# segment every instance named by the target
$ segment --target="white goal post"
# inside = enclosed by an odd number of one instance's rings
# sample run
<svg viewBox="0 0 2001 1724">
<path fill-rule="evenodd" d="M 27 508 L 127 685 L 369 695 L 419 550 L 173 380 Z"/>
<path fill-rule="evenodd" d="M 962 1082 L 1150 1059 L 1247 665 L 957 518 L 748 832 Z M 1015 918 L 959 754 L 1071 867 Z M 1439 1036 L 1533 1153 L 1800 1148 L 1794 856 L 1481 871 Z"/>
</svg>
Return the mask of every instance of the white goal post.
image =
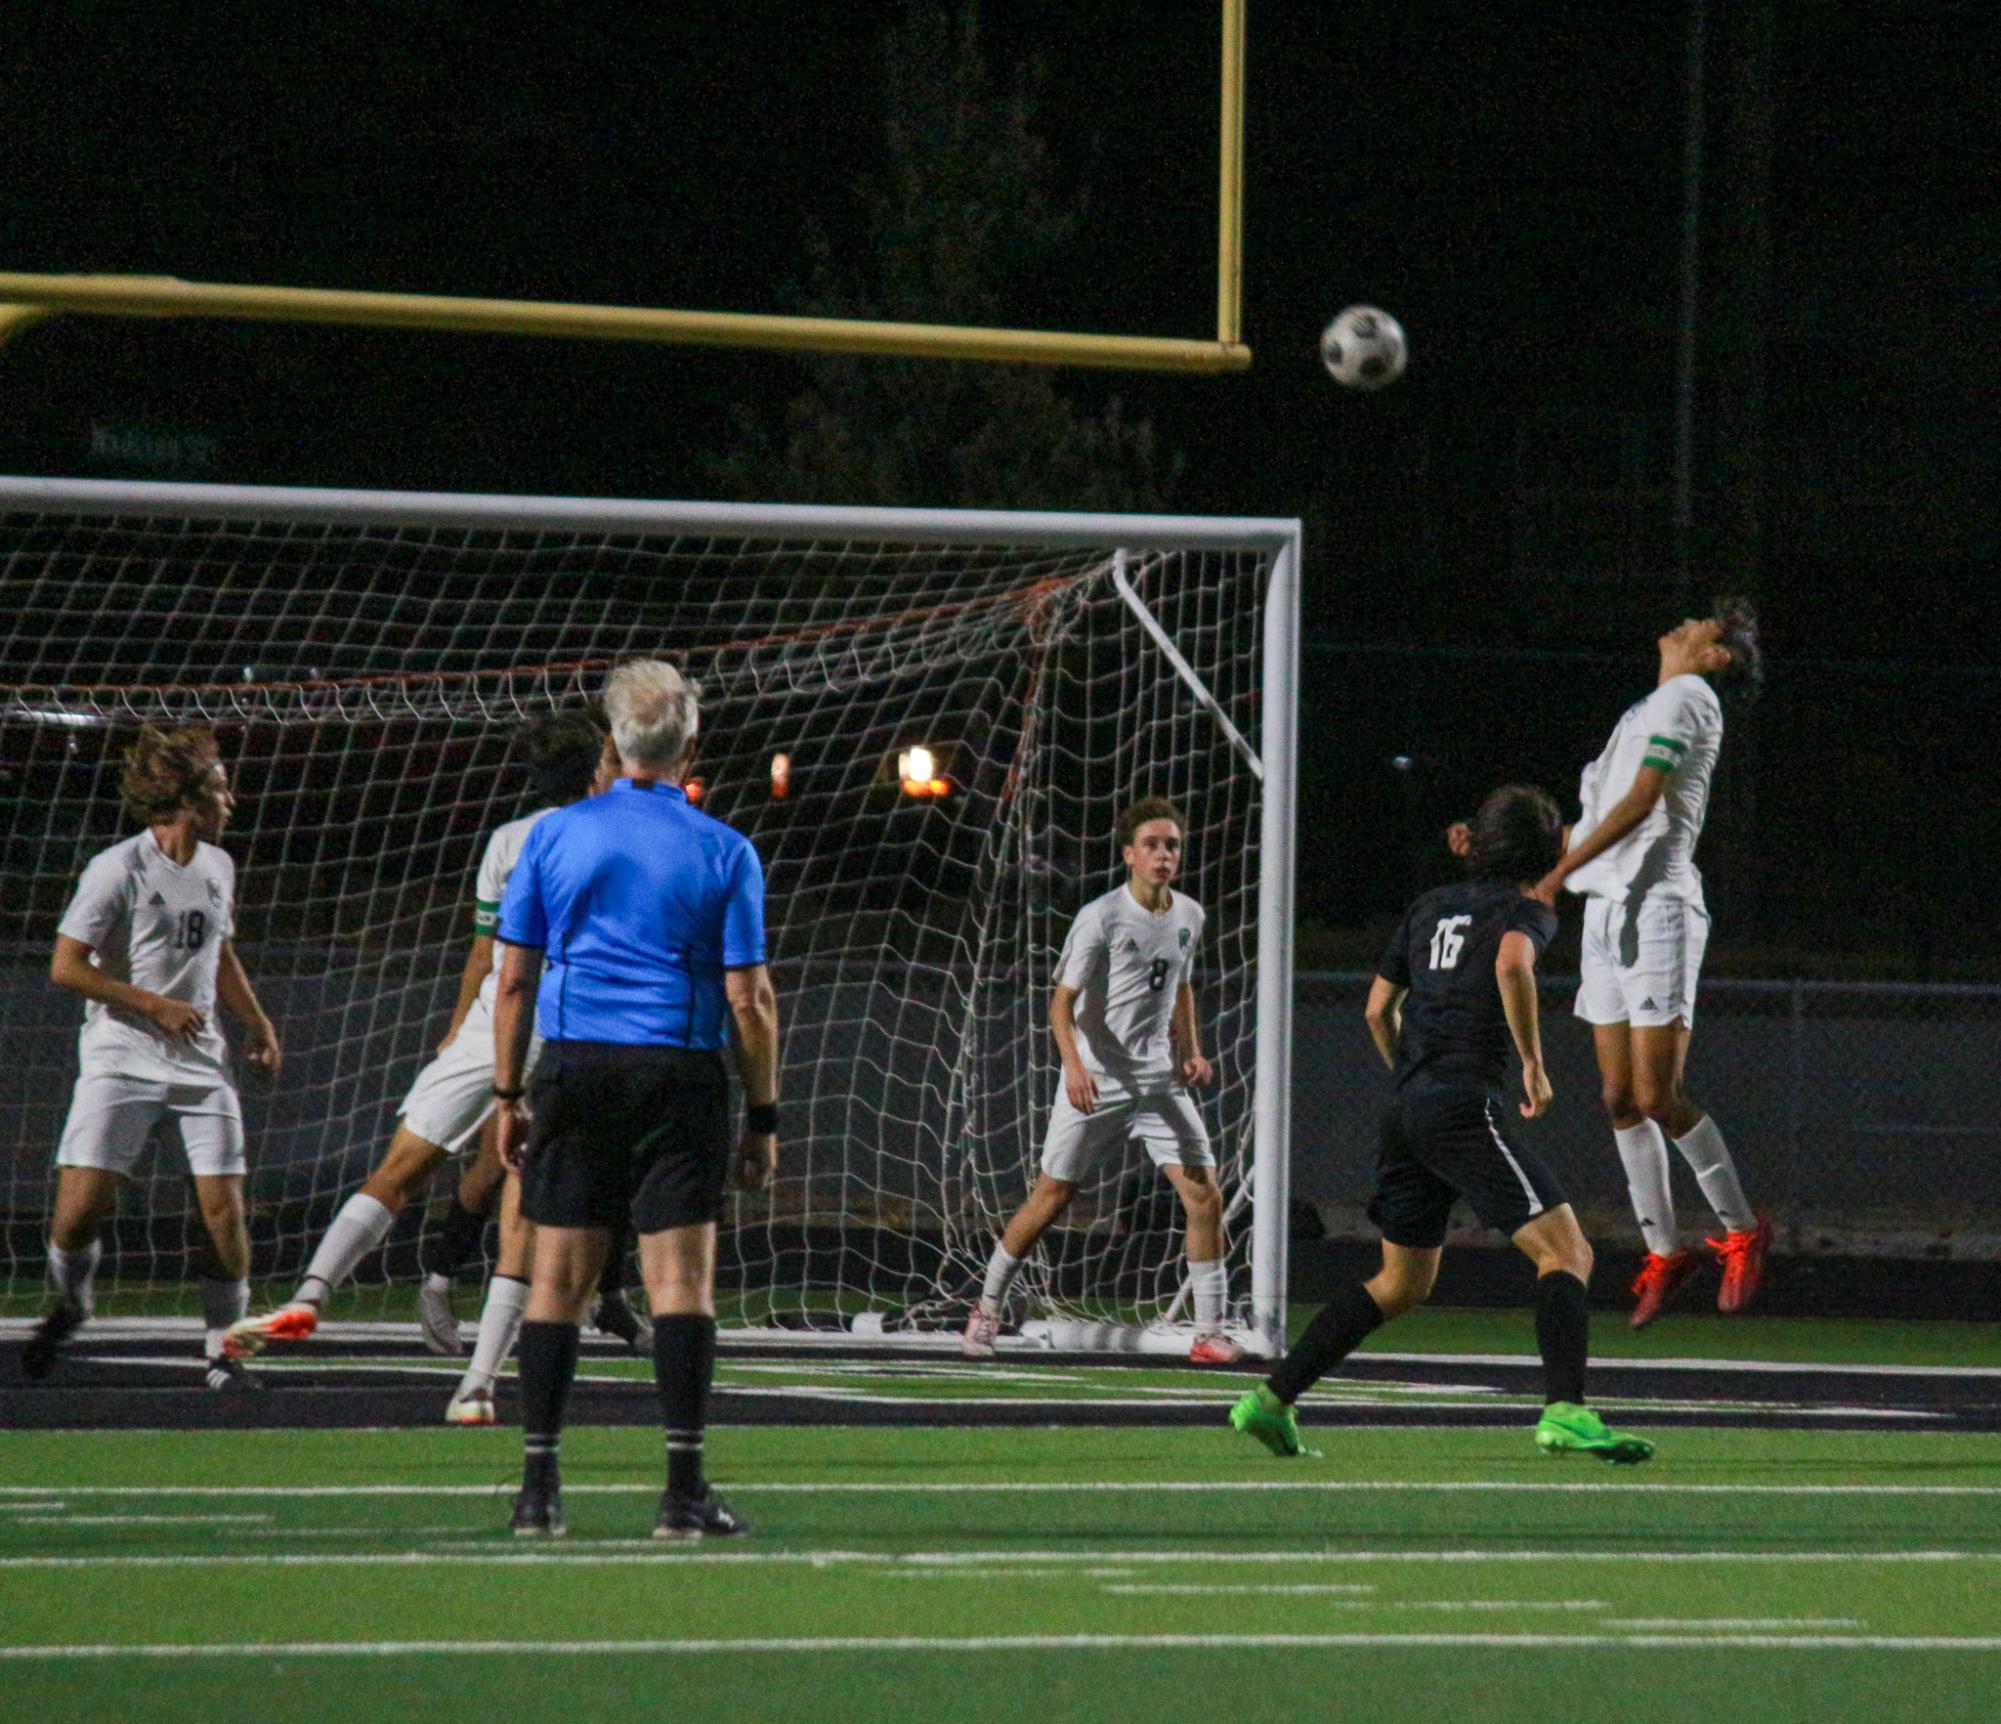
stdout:
<svg viewBox="0 0 2001 1724">
<path fill-rule="evenodd" d="M 957 1327 L 997 1228 L 1031 1183 L 1058 1074 L 1045 1019 L 1054 959 L 1076 910 L 1119 880 L 1112 822 L 1139 795 L 1169 795 L 1188 817 L 1184 887 L 1208 912 L 1196 999 L 1218 1083 L 1201 1097 L 1232 1219 L 1231 1330 L 1260 1355 L 1284 1350 L 1287 1253 L 1299 525 L 1285 520 L 859 509 L 0 478 L 0 732 L 8 773 L 0 1000 L 13 1044 L 0 1092 L 0 1189 L 7 1311 L 38 1303 L 52 1154 L 75 1072 L 76 1003 L 45 979 L 56 921 L 86 857 L 130 832 L 116 793 L 122 753 L 143 724 L 213 724 L 238 780 L 239 947 L 288 1048 L 278 1084 L 245 1077 L 256 1276 L 283 1289 L 338 1203 L 378 1159 L 402 1095 L 445 1027 L 471 928 L 471 874 L 485 832 L 529 808 L 507 741 L 524 718 L 592 703 L 611 665 L 642 652 L 675 658 L 704 685 L 703 806 L 750 835 L 763 857 L 783 1032 L 781 1178 L 772 1194 L 729 1199 L 718 1294 L 732 1321 L 773 1332 L 921 1338 Z M 1137 1144 L 1106 1163 L 1017 1286 L 1016 1343 L 1156 1350 L 1187 1346 L 1178 1214 Z M 192 1303 L 190 1207 L 178 1155 L 166 1145 L 147 1161 L 109 1239 L 99 1286 L 136 1313 Z M 362 1271 L 365 1287 L 407 1276 L 417 1216 Z"/>
</svg>

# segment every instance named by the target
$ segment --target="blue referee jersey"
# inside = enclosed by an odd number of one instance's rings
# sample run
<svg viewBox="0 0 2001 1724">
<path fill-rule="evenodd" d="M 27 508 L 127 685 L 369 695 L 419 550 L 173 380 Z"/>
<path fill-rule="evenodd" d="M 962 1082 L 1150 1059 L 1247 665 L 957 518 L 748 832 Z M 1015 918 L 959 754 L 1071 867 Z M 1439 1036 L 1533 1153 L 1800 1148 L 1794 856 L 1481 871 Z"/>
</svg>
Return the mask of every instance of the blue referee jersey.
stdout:
<svg viewBox="0 0 2001 1724">
<path fill-rule="evenodd" d="M 582 1041 L 714 1049 L 725 1044 L 729 1019 L 723 973 L 765 962 L 763 878 L 759 859 L 747 838 L 690 806 L 681 788 L 619 778 L 608 791 L 548 814 L 533 830 L 506 887 L 496 934 L 505 943 L 543 950 L 546 961 L 538 998 L 538 1029 L 545 1041 Z"/>
</svg>

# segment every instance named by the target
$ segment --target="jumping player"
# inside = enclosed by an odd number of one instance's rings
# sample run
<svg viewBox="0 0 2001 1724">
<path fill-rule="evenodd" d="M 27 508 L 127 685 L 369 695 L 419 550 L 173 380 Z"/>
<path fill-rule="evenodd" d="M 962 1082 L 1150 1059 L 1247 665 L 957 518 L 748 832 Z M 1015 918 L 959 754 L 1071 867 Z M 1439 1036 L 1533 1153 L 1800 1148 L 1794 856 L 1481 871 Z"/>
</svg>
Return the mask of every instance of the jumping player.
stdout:
<svg viewBox="0 0 2001 1724">
<path fill-rule="evenodd" d="M 225 1334 L 247 1309 L 250 1250 L 242 1198 L 246 1161 L 240 1105 L 215 1015 L 218 1003 L 249 1031 L 245 1057 L 275 1076 L 281 1065 L 279 1042 L 234 949 L 235 865 L 217 843 L 235 804 L 213 732 L 202 726 L 163 732 L 148 726 L 127 754 L 120 792 L 143 831 L 91 858 L 59 926 L 50 979 L 89 1001 L 79 1042 L 80 1071 L 56 1159 L 59 1176 L 48 1252 L 53 1299 L 21 1359 L 25 1375 L 39 1379 L 53 1368 L 64 1342 L 92 1315 L 102 1230 L 157 1124 L 170 1120 L 181 1138 L 206 1236 L 201 1290 L 208 1386 L 218 1391 L 253 1386 L 240 1364 L 225 1355 Z"/>
<path fill-rule="evenodd" d="M 1412 905 L 1381 960 L 1365 1011 L 1371 1035 L 1395 1078 L 1394 1098 L 1383 1122 L 1371 1215 L 1383 1232 L 1382 1265 L 1374 1277 L 1330 1299 L 1264 1384 L 1234 1404 L 1229 1422 L 1281 1457 L 1302 1453 L 1293 1403 L 1382 1323 L 1424 1303 L 1435 1282 L 1451 1208 L 1462 1195 L 1484 1223 L 1505 1233 L 1536 1265 L 1535 1325 L 1547 1394 L 1535 1441 L 1548 1454 L 1584 1453 L 1629 1465 L 1652 1457 L 1651 1442 L 1611 1430 L 1584 1401 L 1592 1253 L 1557 1182 L 1539 1158 L 1516 1142 L 1502 1097 L 1510 1039 L 1522 1063 L 1522 1118 L 1540 1117 L 1553 1100 L 1540 1045 L 1534 961 L 1557 927 L 1554 910 L 1530 894 L 1560 853 L 1559 812 L 1547 794 L 1527 786 L 1506 786 L 1488 796 L 1470 830 L 1471 880 L 1428 893 Z"/>
<path fill-rule="evenodd" d="M 1083 907 L 1066 937 L 1048 1016 L 1062 1067 L 1062 1086 L 1054 1102 L 1037 1183 L 994 1247 L 979 1301 L 962 1334 L 962 1353 L 971 1358 L 991 1358 L 1007 1293 L 1025 1258 L 1073 1199 L 1087 1171 L 1103 1155 L 1137 1135 L 1180 1197 L 1187 1219 L 1186 1247 L 1197 1330 L 1189 1358 L 1203 1364 L 1232 1363 L 1242 1352 L 1222 1330 L 1227 1291 L 1223 1207 L 1206 1130 L 1189 1091 L 1211 1081 L 1211 1066 L 1201 1052 L 1190 973 L 1205 917 L 1195 901 L 1170 889 L 1183 860 L 1185 821 L 1171 801 L 1149 796 L 1122 813 L 1115 829 L 1129 881 Z"/>
<path fill-rule="evenodd" d="M 274 1311 L 237 1322 L 230 1329 L 228 1349 L 236 1357 L 252 1356 L 270 1341 L 301 1341 L 314 1334 L 327 1297 L 369 1252 L 381 1246 L 401 1209 L 423 1191 L 442 1160 L 476 1143 L 493 1106 L 494 928 L 502 893 L 532 829 L 548 814 L 589 794 L 599 768 L 603 738 L 589 718 L 574 713 L 544 715 L 526 723 L 516 737 L 542 807 L 495 830 L 487 843 L 475 882 L 475 939 L 465 967 L 452 1029 L 406 1095 L 392 1140 L 380 1164 L 332 1221 L 291 1301 Z M 441 1353 L 461 1352 L 456 1321 L 437 1283 L 441 1259 L 433 1257 L 419 1304 L 427 1345 Z M 452 1238 L 443 1259 L 476 1247 L 484 1219 L 461 1191 L 445 1230 Z"/>
<path fill-rule="evenodd" d="M 1644 1327 L 1700 1264 L 1680 1243 L 1670 1183 L 1667 1140 L 1672 1139 L 1724 1229 L 1723 1239 L 1707 1241 L 1723 1264 L 1718 1308 L 1727 1313 L 1746 1309 L 1757 1291 L 1773 1230 L 1750 1207 L 1722 1133 L 1683 1087 L 1699 973 L 1711 925 L 1694 856 L 1725 727 L 1719 692 L 1754 694 L 1763 676 L 1755 615 L 1744 600 L 1726 599 L 1660 637 L 1657 687 L 1623 715 L 1601 755 L 1582 773 L 1580 821 L 1567 835 L 1564 856 L 1537 890 L 1552 905 L 1559 886 L 1586 897 L 1577 1015 L 1592 1025 L 1603 1095 L 1645 1247 L 1631 1325 Z"/>
</svg>

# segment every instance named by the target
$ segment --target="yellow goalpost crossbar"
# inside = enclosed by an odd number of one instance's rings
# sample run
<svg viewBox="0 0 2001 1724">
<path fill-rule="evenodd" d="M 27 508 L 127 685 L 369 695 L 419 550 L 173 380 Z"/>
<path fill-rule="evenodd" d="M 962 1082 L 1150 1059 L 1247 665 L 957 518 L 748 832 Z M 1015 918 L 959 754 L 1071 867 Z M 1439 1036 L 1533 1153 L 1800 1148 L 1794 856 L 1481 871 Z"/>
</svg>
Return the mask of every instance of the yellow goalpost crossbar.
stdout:
<svg viewBox="0 0 2001 1724">
<path fill-rule="evenodd" d="M 1075 367 L 1221 373 L 1246 369 L 1253 355 L 1240 341 L 1245 27 L 1245 0 L 1222 0 L 1221 115 L 1216 339 L 1202 340 L 425 295 L 421 294 L 199 283 L 168 276 L 0 274 L 0 342 L 46 316 L 61 312 L 160 317 L 198 317 L 551 336 L 825 353 L 977 360 Z"/>
</svg>

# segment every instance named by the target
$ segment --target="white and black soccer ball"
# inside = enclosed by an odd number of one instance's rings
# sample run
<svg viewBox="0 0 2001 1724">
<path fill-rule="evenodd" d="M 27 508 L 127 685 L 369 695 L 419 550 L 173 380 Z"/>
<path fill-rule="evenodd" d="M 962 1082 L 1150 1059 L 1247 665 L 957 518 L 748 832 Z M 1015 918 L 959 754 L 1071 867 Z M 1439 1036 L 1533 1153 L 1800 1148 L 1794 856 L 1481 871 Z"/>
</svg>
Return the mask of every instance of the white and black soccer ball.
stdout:
<svg viewBox="0 0 2001 1724">
<path fill-rule="evenodd" d="M 1353 304 L 1340 312 L 1324 329 L 1320 343 L 1321 357 L 1330 375 L 1344 387 L 1367 391 L 1378 390 L 1397 379 L 1405 369 L 1407 354 L 1405 334 L 1396 319 L 1377 307 Z"/>
</svg>

